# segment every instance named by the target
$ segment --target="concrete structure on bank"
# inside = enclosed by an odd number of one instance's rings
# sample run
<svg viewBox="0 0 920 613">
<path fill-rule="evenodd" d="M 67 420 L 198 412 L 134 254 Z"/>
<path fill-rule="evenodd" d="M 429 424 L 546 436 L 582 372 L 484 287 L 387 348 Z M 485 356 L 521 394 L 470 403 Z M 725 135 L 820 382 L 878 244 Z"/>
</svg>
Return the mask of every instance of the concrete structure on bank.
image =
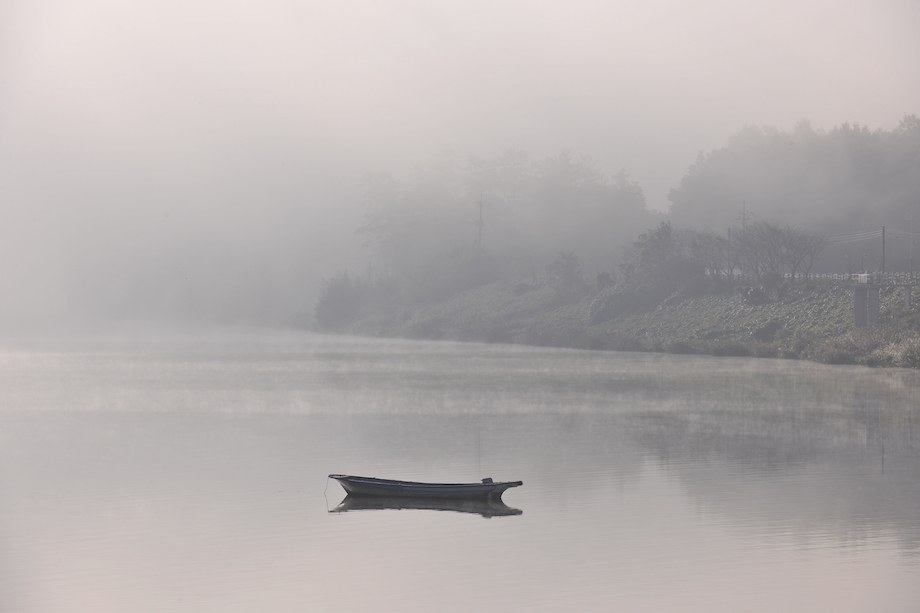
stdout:
<svg viewBox="0 0 920 613">
<path fill-rule="evenodd" d="M 906 309 L 911 308 L 912 290 L 914 283 L 897 283 L 884 285 L 869 283 L 870 275 L 856 275 L 858 281 L 854 286 L 854 327 L 860 327 L 870 324 L 878 324 L 880 320 L 880 291 L 882 287 L 903 287 L 905 292 L 904 304 Z"/>
</svg>

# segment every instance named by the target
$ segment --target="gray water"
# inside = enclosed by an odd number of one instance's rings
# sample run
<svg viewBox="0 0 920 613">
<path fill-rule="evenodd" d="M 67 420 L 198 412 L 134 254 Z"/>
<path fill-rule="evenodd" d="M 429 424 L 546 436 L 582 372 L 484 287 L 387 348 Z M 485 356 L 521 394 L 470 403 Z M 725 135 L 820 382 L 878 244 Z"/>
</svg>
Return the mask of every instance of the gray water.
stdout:
<svg viewBox="0 0 920 613">
<path fill-rule="evenodd" d="M 267 334 L 158 340 L 7 343 L 0 351 L 0 612 L 464 611 L 491 608 L 505 611 L 916 612 L 920 606 L 920 373 L 775 361 Z M 329 472 L 429 481 L 524 480 L 503 501 L 521 514 L 501 516 L 450 510 L 335 510 L 345 495 Z"/>
</svg>

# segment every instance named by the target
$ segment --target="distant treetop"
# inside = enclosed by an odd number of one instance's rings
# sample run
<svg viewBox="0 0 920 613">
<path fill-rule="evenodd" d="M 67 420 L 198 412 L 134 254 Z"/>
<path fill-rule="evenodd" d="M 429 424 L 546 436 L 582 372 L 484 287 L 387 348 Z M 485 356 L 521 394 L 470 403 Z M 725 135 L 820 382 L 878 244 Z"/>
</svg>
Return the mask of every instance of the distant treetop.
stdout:
<svg viewBox="0 0 920 613">
<path fill-rule="evenodd" d="M 742 214 L 753 214 L 755 219 L 769 219 L 832 232 L 899 223 L 910 217 L 920 201 L 920 119 L 915 115 L 906 115 L 895 130 L 870 130 L 864 125 L 844 123 L 828 131 L 814 130 L 808 121 L 800 121 L 790 133 L 771 127 L 744 127 L 730 137 L 724 147 L 699 156 L 679 184 L 669 195 L 672 205 L 669 217 L 679 225 L 722 232 L 737 223 Z"/>
</svg>

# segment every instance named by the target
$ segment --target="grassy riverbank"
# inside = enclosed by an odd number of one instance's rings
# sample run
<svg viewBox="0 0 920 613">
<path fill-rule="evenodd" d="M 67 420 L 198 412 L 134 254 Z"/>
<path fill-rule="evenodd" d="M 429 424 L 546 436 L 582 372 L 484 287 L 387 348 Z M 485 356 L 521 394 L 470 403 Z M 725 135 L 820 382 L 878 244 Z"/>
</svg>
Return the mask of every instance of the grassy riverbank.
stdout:
<svg viewBox="0 0 920 613">
<path fill-rule="evenodd" d="M 650 309 L 627 309 L 606 315 L 603 308 L 615 293 L 615 288 L 584 288 L 580 291 L 563 292 L 551 285 L 532 286 L 522 282 L 500 282 L 472 289 L 439 302 L 393 310 L 359 320 L 350 327 L 352 333 L 376 336 L 494 342 L 604 350 L 648 351 L 805 359 L 834 364 L 859 364 L 875 366 L 920 367 L 920 312 L 915 304 L 910 310 L 903 307 L 903 288 L 882 290 L 882 323 L 854 330 L 852 288 L 842 285 L 791 286 L 775 290 L 724 284 L 710 285 L 692 295 L 677 293 Z"/>
</svg>

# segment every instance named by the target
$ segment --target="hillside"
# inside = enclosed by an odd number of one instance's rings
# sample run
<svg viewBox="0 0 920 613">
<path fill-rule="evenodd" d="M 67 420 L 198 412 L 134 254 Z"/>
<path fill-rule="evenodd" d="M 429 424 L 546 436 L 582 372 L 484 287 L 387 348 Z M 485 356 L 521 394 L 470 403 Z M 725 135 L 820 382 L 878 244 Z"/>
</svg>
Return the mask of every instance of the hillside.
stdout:
<svg viewBox="0 0 920 613">
<path fill-rule="evenodd" d="M 361 319 L 350 327 L 350 332 L 362 335 L 509 343 L 604 350 L 649 351 L 806 359 L 828 363 L 877 366 L 920 367 L 920 312 L 915 304 L 908 311 L 903 304 L 903 288 L 883 289 L 881 324 L 853 329 L 852 288 L 842 284 L 794 285 L 771 289 L 734 284 L 718 283 L 673 295 L 650 310 L 625 311 L 598 320 L 599 307 L 616 289 L 595 287 L 567 293 L 549 284 L 533 285 L 522 282 L 499 282 L 469 290 L 443 301 L 401 309 Z"/>
</svg>

